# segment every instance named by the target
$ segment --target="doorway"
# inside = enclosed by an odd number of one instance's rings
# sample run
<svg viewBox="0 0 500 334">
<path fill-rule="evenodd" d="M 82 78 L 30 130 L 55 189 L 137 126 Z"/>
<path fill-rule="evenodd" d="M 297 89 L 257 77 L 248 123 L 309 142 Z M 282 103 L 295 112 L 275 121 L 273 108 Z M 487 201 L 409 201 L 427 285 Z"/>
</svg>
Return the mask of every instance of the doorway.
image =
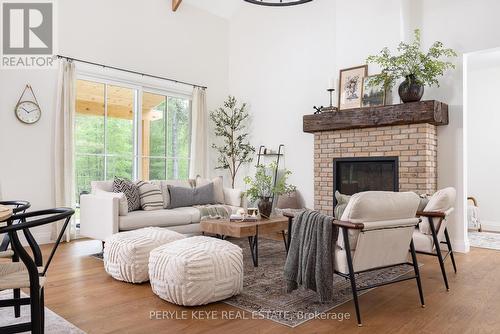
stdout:
<svg viewBox="0 0 500 334">
<path fill-rule="evenodd" d="M 471 53 L 464 56 L 464 105 L 466 109 L 464 127 L 465 136 L 466 164 L 467 214 L 468 234 L 470 245 L 476 247 L 495 249 L 500 250 L 500 205 L 498 205 L 498 189 L 500 185 L 500 173 L 496 171 L 500 165 L 500 111 L 498 106 L 500 85 L 500 48 Z"/>
</svg>

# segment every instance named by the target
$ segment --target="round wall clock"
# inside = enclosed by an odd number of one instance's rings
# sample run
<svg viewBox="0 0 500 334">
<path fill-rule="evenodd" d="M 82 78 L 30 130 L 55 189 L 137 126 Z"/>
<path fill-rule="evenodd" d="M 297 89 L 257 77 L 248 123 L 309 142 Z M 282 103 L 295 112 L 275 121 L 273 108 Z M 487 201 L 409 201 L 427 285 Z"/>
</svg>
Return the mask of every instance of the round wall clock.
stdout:
<svg viewBox="0 0 500 334">
<path fill-rule="evenodd" d="M 15 112 L 18 119 L 22 122 L 28 124 L 33 124 L 37 122 L 41 117 L 41 111 L 39 106 L 36 102 L 28 101 L 20 101 L 16 106 Z"/>
<path fill-rule="evenodd" d="M 35 95 L 30 85 L 26 85 L 26 86 L 15 108 L 15 113 L 18 120 L 26 124 L 33 124 L 39 121 L 41 117 L 41 109 L 39 105 Z M 27 89 L 30 91 L 33 97 L 33 100 L 23 100 L 23 96 L 25 95 Z"/>
</svg>

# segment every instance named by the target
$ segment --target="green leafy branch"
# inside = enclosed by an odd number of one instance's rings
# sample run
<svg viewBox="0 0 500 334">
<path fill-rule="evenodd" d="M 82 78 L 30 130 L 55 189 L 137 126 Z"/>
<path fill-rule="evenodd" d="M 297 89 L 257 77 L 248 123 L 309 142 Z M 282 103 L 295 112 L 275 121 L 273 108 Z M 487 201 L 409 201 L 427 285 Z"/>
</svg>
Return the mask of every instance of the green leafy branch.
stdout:
<svg viewBox="0 0 500 334">
<path fill-rule="evenodd" d="M 291 175 L 291 171 L 285 169 L 283 173 L 276 181 L 275 186 L 273 181 L 278 167 L 276 163 L 272 163 L 267 166 L 263 164 L 256 166 L 256 172 L 254 178 L 248 176 L 244 178 L 244 182 L 250 187 L 246 192 L 246 194 L 250 199 L 254 201 L 262 198 L 271 197 L 274 195 L 280 195 L 290 193 L 296 190 L 296 187 L 287 183 L 287 178 Z"/>
<path fill-rule="evenodd" d="M 414 40 L 410 43 L 401 42 L 397 49 L 398 55 L 392 55 L 391 51 L 386 47 L 382 49 L 378 55 L 372 55 L 367 58 L 366 62 L 378 64 L 381 68 L 381 74 L 374 77 L 369 84 L 371 86 L 378 86 L 382 85 L 387 89 L 392 88 L 398 78 L 408 78 L 424 85 L 431 86 L 439 86 L 439 82 L 437 78 L 443 75 L 446 70 L 454 69 L 455 65 L 449 61 L 442 60 L 442 58 L 447 58 L 456 57 L 457 53 L 453 49 L 444 47 L 443 42 L 435 41 L 426 53 L 421 50 L 421 38 L 420 29 L 414 30 Z"/>
</svg>

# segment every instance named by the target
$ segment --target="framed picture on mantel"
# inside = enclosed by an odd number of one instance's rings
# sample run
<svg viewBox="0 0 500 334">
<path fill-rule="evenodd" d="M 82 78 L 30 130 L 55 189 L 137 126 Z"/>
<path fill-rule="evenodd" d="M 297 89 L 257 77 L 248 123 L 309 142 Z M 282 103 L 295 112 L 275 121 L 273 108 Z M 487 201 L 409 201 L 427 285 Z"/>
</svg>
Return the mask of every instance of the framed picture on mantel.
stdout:
<svg viewBox="0 0 500 334">
<path fill-rule="evenodd" d="M 363 77 L 362 94 L 362 107 L 367 107 L 384 106 L 386 101 L 386 96 L 385 89 L 383 84 L 373 86 L 370 81 L 377 77 L 377 75 L 372 75 L 364 78 Z"/>
<path fill-rule="evenodd" d="M 359 66 L 340 70 L 339 79 L 339 110 L 346 109 L 357 108 L 361 107 L 362 97 L 362 92 L 363 78 L 367 76 L 368 72 L 368 65 L 363 65 Z"/>
</svg>

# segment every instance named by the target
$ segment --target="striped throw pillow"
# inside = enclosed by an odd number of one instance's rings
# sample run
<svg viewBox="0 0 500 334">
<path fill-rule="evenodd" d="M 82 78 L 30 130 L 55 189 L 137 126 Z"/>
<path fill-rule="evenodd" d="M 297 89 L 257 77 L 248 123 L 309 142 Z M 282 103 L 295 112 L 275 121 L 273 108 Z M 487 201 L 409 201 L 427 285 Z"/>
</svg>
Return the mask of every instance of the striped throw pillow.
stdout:
<svg viewBox="0 0 500 334">
<path fill-rule="evenodd" d="M 163 209 L 163 198 L 161 190 L 159 186 L 154 184 L 143 181 L 138 181 L 137 186 L 139 190 L 139 194 L 141 206 L 143 210 L 147 211 Z"/>
</svg>

